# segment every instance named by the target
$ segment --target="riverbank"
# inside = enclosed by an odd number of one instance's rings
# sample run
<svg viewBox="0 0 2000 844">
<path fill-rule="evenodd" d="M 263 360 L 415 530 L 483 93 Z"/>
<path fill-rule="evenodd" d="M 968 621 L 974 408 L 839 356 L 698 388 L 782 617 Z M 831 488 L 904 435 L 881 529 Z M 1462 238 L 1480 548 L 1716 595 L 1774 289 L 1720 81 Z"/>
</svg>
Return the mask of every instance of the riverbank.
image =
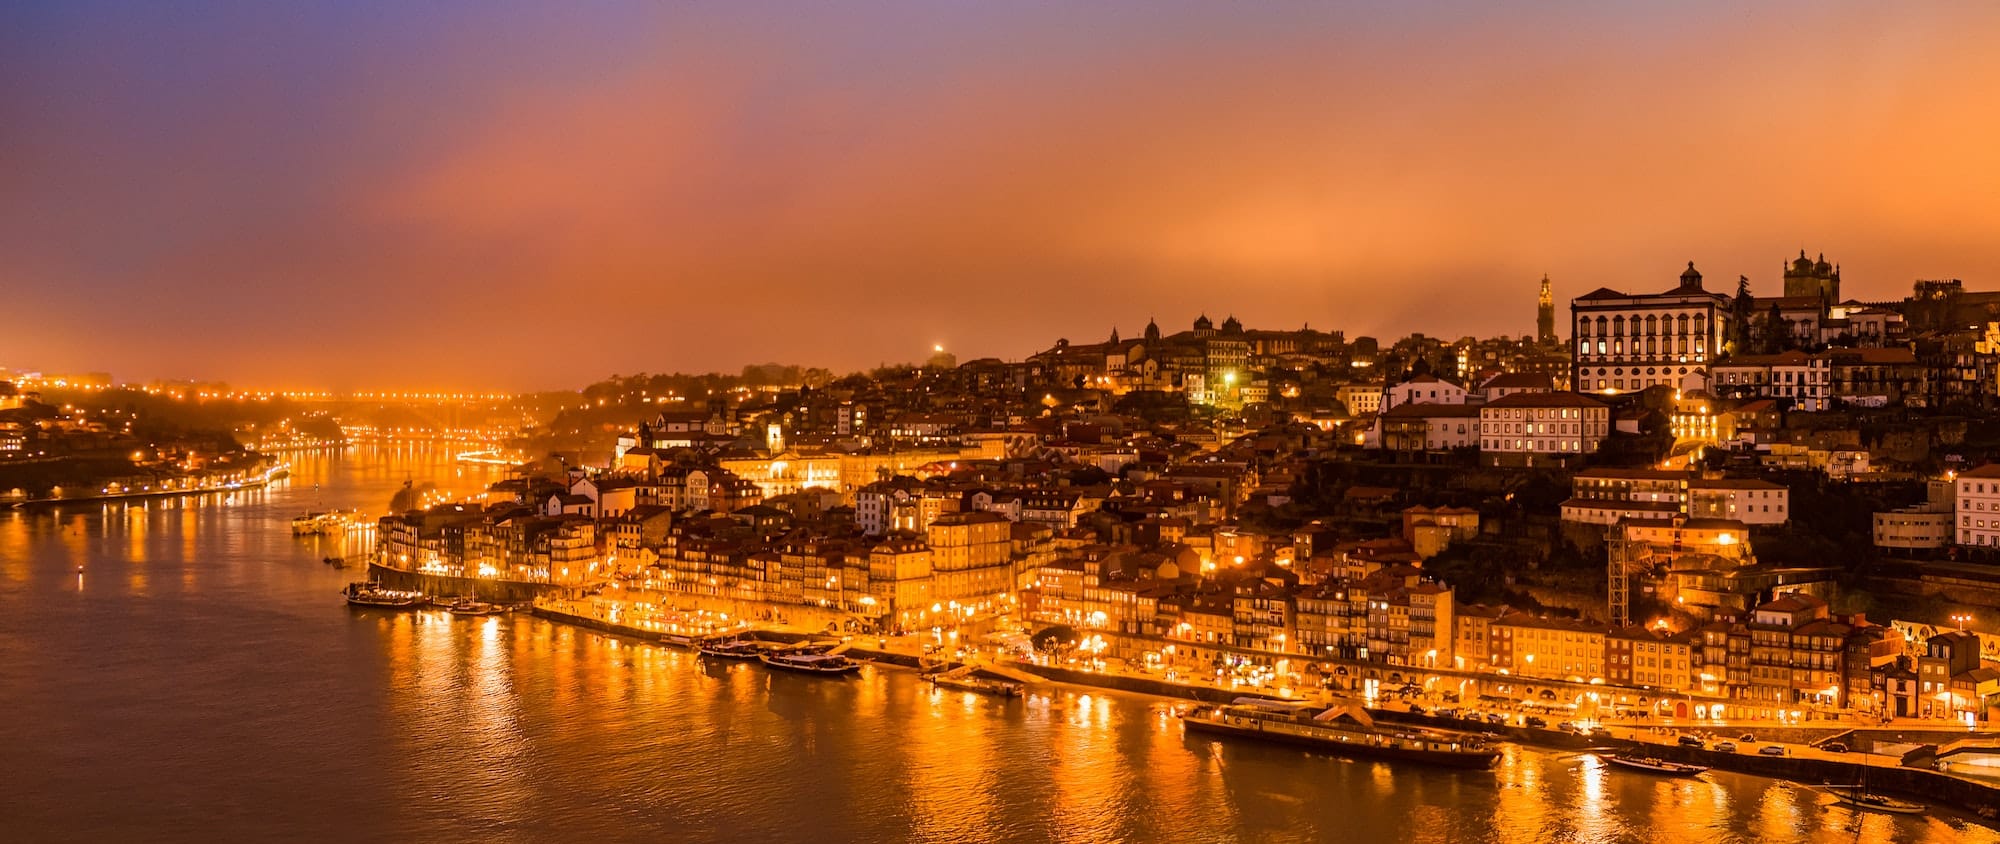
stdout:
<svg viewBox="0 0 2000 844">
<path fill-rule="evenodd" d="M 0 504 L 10 504 L 18 509 L 33 510 L 57 508 L 67 504 L 101 504 L 118 502 L 230 493 L 265 488 L 275 481 L 289 476 L 289 467 L 281 465 L 267 470 L 249 479 L 216 483 L 200 486 L 165 489 L 143 489 L 47 498 L 30 498 L 7 501 L 0 500 Z"/>
<path fill-rule="evenodd" d="M 1643 746 L 1648 754 L 1723 770 L 1790 781 L 1801 785 L 1852 784 L 1861 779 L 1860 753 L 1838 759 L 1759 755 L 1749 746 L 1734 754 L 1675 745 L 1679 730 L 1661 730 L 1658 743 L 1641 738 L 1640 730 L 1617 728 L 1612 738 L 1592 738 L 1561 730 L 1507 725 L 1486 725 L 1477 729 L 1518 743 L 1546 749 L 1574 751 L 1592 749 L 1614 751 Z M 2000 785 L 1923 768 L 1906 767 L 1891 763 L 1892 756 L 1876 756 L 1882 764 L 1867 765 L 1866 782 L 1871 789 L 1904 796 L 1972 815 L 2000 814 Z M 1008 673 L 1025 673 L 1053 683 L 1217 704 L 1243 696 L 1273 697 L 1258 690 L 1184 684 L 1158 678 L 1080 670 L 1013 659 L 996 666 Z M 587 613 L 575 608 L 538 601 L 532 613 L 544 619 L 660 645 L 660 631 Z M 917 669 L 924 661 L 920 654 L 892 649 L 881 639 L 851 638 L 848 654 L 885 665 Z M 1385 707 L 1372 707 L 1368 710 L 1381 721 L 1463 731 L 1468 723 Z M 797 641 L 816 635 L 809 632 L 760 629 L 749 635 L 779 641 Z M 1785 736 L 1807 741 L 1824 740 L 1822 735 Z"/>
<path fill-rule="evenodd" d="M 523 603 L 564 591 L 562 587 L 546 584 L 440 575 L 402 570 L 371 562 L 367 566 L 367 579 L 379 582 L 386 588 L 420 592 L 432 596 L 474 596 L 484 601 L 502 603 Z"/>
</svg>

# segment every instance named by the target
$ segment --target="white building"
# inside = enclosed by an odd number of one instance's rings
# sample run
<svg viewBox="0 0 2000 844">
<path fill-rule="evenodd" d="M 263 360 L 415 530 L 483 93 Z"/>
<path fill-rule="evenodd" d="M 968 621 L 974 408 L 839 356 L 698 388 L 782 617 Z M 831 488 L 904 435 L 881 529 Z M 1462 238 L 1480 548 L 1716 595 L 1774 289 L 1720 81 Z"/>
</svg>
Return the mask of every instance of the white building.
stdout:
<svg viewBox="0 0 2000 844">
<path fill-rule="evenodd" d="M 1621 392 L 1641 390 L 1654 385 L 1678 389 L 1691 374 L 1698 376 L 1711 359 L 1719 354 L 1731 320 L 1731 297 L 1706 291 L 1691 261 L 1678 286 L 1662 294 L 1629 294 L 1603 287 L 1571 301 L 1575 348 L 1571 385 L 1579 392 Z"/>
<path fill-rule="evenodd" d="M 1479 407 L 1479 428 L 1483 462 L 1489 465 L 1543 465 L 1566 462 L 1569 457 L 1596 452 L 1610 431 L 1610 408 L 1606 404 L 1574 392 L 1520 393 L 1500 398 Z"/>
<path fill-rule="evenodd" d="M 1433 375 L 1424 374 L 1415 376 L 1409 380 L 1392 386 L 1387 389 L 1383 398 L 1381 408 L 1385 412 L 1400 405 L 1419 403 L 1442 404 L 1462 404 L 1466 402 L 1467 390 L 1460 385 Z"/>
<path fill-rule="evenodd" d="M 1965 546 L 1986 547 L 2000 546 L 2000 464 L 1988 464 L 1956 476 L 1955 510 L 1957 525 L 1957 544 Z"/>
</svg>

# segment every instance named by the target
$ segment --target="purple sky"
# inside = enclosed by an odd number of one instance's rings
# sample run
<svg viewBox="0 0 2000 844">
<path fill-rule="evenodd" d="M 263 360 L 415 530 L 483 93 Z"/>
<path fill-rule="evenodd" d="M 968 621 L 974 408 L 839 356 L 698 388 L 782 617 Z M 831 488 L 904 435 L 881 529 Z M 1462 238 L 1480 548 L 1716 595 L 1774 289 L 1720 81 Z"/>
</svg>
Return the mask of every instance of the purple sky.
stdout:
<svg viewBox="0 0 2000 844">
<path fill-rule="evenodd" d="M 1766 293 L 1801 247 L 1841 263 L 1850 297 L 1900 297 L 1915 278 L 1959 277 L 1975 288 L 2000 287 L 1999 4 L 1674 4 L 1646 12 L 1614 4 L 883 4 L 57 3 L 0 7 L 0 366 L 109 370 L 123 378 L 202 377 L 266 387 L 528 388 L 574 386 L 613 372 L 730 369 L 767 359 L 847 369 L 922 358 L 936 342 L 965 357 L 1020 357 L 1063 335 L 1079 341 L 1233 313 L 1252 326 L 1343 328 L 1353 335 L 1528 333 L 1542 272 L 1564 298 L 1596 288 L 1667 289 L 1689 259 L 1725 289 L 1742 273 Z"/>
</svg>

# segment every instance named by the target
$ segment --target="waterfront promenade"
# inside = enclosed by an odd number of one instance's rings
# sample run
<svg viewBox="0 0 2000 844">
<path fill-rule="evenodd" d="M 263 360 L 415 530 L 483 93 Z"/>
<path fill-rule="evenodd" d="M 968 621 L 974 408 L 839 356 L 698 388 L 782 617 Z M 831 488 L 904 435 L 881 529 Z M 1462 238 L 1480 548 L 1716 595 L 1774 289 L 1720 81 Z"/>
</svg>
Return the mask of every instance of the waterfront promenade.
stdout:
<svg viewBox="0 0 2000 844">
<path fill-rule="evenodd" d="M 1648 754 L 1806 784 L 1850 784 L 1864 777 L 1871 787 L 1986 815 L 2000 814 L 2000 776 L 1986 776 L 1981 766 L 1914 767 L 1904 764 L 1912 748 L 1936 747 L 1940 739 L 1990 738 L 2000 746 L 2000 731 L 1955 729 L 1948 723 L 1910 719 L 1860 725 L 1827 720 L 1804 722 L 1740 719 L 1723 722 L 1686 722 L 1619 719 L 1591 723 L 1604 731 L 1590 736 L 1555 728 L 1530 726 L 1521 714 L 1509 712 L 1505 725 L 1478 724 L 1441 718 L 1399 696 L 1366 699 L 1367 708 L 1386 719 L 1451 729 L 1476 729 L 1541 748 L 1608 752 L 1643 746 Z M 931 664 L 968 665 L 1018 680 L 1103 689 L 1187 700 L 1218 702 L 1241 696 L 1291 697 L 1304 701 L 1331 702 L 1342 694 L 1331 690 L 1283 691 L 1221 682 L 1167 678 L 1127 669 L 1061 664 L 1040 655 L 1006 655 L 969 643 L 962 653 L 942 653 L 927 633 L 893 636 L 855 635 L 843 637 L 851 656 L 890 666 L 913 668 Z M 548 597 L 535 600 L 533 613 L 549 620 L 659 644 L 664 633 L 702 634 L 613 609 L 606 601 Z M 710 628 L 711 633 L 742 632 L 791 639 L 830 635 L 824 631 L 777 623 L 750 625 L 739 621 Z M 1681 746 L 1677 741 L 1686 733 L 1738 744 L 1734 752 Z M 1856 750 L 1843 753 L 1824 749 L 1834 738 L 1857 743 Z M 1897 752 L 1861 752 L 1877 742 Z M 1782 747 L 1782 756 L 1758 753 L 1763 747 Z M 1755 741 L 1738 741 L 1743 734 L 1757 737 Z"/>
</svg>

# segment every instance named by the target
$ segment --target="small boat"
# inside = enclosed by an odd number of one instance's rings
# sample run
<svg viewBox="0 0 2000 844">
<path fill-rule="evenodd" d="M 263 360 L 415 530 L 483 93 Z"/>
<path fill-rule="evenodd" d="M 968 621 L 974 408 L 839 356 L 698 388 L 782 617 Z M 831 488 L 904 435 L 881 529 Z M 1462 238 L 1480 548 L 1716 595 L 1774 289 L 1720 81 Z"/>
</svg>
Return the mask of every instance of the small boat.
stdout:
<svg viewBox="0 0 2000 844">
<path fill-rule="evenodd" d="M 1670 761 L 1656 757 L 1625 753 L 1599 757 L 1608 763 L 1633 770 L 1670 776 L 1695 776 L 1710 769 L 1706 766 Z"/>
<path fill-rule="evenodd" d="M 450 603 L 446 608 L 450 614 L 465 616 L 486 616 L 499 614 L 506 611 L 503 607 L 492 604 L 481 602 L 471 598 L 461 598 Z"/>
<path fill-rule="evenodd" d="M 1230 704 L 1201 706 L 1180 717 L 1186 730 L 1290 744 L 1337 755 L 1424 763 L 1452 767 L 1486 769 L 1501 756 L 1483 737 L 1416 728 L 1380 728 L 1360 704 L 1340 704 L 1321 710 L 1320 706 L 1242 696 Z"/>
<path fill-rule="evenodd" d="M 978 676 L 968 667 L 950 671 L 925 674 L 924 678 L 930 681 L 935 687 L 955 689 L 1003 697 L 1019 697 L 1024 693 L 1025 687 L 1022 683 Z"/>
<path fill-rule="evenodd" d="M 391 609 L 413 609 L 422 607 L 428 603 L 426 597 L 420 592 L 384 589 L 376 582 L 353 582 L 341 591 L 349 605 L 355 607 Z"/>
<path fill-rule="evenodd" d="M 733 638 L 725 640 L 704 640 L 697 645 L 697 649 L 701 656 L 733 660 L 750 660 L 759 658 L 765 650 L 761 644 L 751 640 Z"/>
<path fill-rule="evenodd" d="M 1835 798 L 1836 803 L 1860 809 L 1900 814 L 1923 814 L 1928 810 L 1921 804 L 1891 798 L 1877 793 L 1871 792 L 1860 786 L 1826 785 L 1818 787 Z"/>
<path fill-rule="evenodd" d="M 949 688 L 1003 697 L 1019 697 L 1024 693 L 1025 687 L 1022 683 L 980 677 L 943 674 L 934 674 L 927 677 L 933 685 L 942 688 Z"/>
<path fill-rule="evenodd" d="M 666 633 L 660 636 L 660 644 L 691 650 L 698 649 L 703 641 L 701 637 L 692 634 Z"/>
<path fill-rule="evenodd" d="M 761 653 L 756 657 L 768 667 L 814 674 L 843 675 L 858 671 L 864 663 L 849 658 L 842 654 L 806 652 L 788 652 L 784 653 Z"/>
</svg>

